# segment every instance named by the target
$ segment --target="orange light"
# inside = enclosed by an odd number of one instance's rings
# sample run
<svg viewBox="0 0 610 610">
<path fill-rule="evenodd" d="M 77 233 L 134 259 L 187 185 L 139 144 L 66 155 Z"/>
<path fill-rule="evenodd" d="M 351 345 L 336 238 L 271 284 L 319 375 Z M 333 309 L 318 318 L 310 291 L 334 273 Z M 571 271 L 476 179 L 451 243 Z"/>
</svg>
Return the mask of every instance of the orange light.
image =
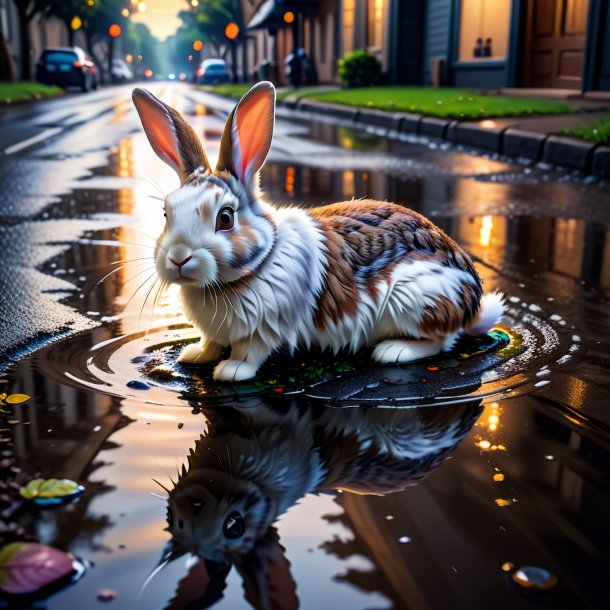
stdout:
<svg viewBox="0 0 610 610">
<path fill-rule="evenodd" d="M 116 38 L 122 35 L 122 28 L 117 24 L 112 24 L 109 28 L 108 32 L 111 37 Z"/>
<path fill-rule="evenodd" d="M 153 72 L 149 67 L 144 73 L 144 76 L 148 78 L 152 77 L 154 73 Z"/>
<path fill-rule="evenodd" d="M 83 63 L 77 60 L 78 61 L 74 61 L 73 64 L 74 67 L 79 68 L 83 67 Z"/>
<path fill-rule="evenodd" d="M 228 39 L 233 40 L 238 36 L 239 32 L 239 27 L 236 23 L 232 22 L 226 26 L 225 30 L 225 34 Z"/>
<path fill-rule="evenodd" d="M 191 55 L 189 55 L 188 58 L 189 61 L 193 61 L 193 56 Z"/>
<path fill-rule="evenodd" d="M 128 9 L 127 8 L 123 8 L 121 12 L 121 15 L 126 18 L 129 17 L 130 14 Z"/>
<path fill-rule="evenodd" d="M 293 23 L 295 20 L 295 16 L 293 12 L 291 11 L 286 11 L 283 16 L 284 21 L 289 24 Z"/>
<path fill-rule="evenodd" d="M 132 63 L 133 61 L 133 55 L 131 54 L 127 54 L 125 57 L 126 62 L 128 63 Z"/>
<path fill-rule="evenodd" d="M 193 49 L 196 51 L 201 51 L 203 47 L 203 42 L 200 40 L 196 40 L 193 45 Z"/>
</svg>

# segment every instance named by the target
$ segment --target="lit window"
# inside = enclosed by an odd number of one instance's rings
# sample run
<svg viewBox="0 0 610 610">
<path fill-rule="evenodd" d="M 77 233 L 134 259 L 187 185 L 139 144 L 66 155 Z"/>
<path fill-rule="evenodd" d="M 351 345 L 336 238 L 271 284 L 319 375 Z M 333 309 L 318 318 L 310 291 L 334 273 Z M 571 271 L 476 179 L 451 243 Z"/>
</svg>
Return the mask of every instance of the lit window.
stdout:
<svg viewBox="0 0 610 610">
<path fill-rule="evenodd" d="M 352 51 L 354 44 L 354 33 L 355 11 L 355 0 L 344 0 L 343 7 L 344 5 L 343 18 L 343 42 L 344 52 Z"/>
<path fill-rule="evenodd" d="M 506 57 L 508 47 L 511 0 L 462 0 L 461 6 L 459 61 L 473 61 L 500 60 Z"/>
<path fill-rule="evenodd" d="M 383 26 L 384 0 L 368 0 L 367 5 L 367 47 L 381 47 L 383 34 Z"/>
</svg>

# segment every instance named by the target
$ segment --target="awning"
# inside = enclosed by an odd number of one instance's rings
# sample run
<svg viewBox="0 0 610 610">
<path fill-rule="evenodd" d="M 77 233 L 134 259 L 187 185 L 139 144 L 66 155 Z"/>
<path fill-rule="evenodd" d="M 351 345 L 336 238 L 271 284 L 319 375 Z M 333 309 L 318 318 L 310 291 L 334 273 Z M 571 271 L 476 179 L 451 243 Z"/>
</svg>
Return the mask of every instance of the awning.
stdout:
<svg viewBox="0 0 610 610">
<path fill-rule="evenodd" d="M 275 28 L 287 26 L 283 18 L 284 14 L 288 11 L 297 12 L 301 12 L 306 8 L 317 4 L 317 0 L 265 0 L 256 11 L 245 28 L 249 30 L 265 28 Z"/>
</svg>

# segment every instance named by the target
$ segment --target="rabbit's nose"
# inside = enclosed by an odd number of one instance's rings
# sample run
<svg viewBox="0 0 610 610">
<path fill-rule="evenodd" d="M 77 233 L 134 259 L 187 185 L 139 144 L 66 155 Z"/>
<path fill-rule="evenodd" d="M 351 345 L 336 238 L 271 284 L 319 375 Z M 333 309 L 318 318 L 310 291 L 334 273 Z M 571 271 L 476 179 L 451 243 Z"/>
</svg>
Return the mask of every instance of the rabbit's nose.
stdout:
<svg viewBox="0 0 610 610">
<path fill-rule="evenodd" d="M 168 260 L 174 265 L 180 268 L 188 262 L 192 257 L 192 250 L 188 247 L 184 245 L 180 244 L 175 246 L 171 247 L 168 253 Z"/>
</svg>

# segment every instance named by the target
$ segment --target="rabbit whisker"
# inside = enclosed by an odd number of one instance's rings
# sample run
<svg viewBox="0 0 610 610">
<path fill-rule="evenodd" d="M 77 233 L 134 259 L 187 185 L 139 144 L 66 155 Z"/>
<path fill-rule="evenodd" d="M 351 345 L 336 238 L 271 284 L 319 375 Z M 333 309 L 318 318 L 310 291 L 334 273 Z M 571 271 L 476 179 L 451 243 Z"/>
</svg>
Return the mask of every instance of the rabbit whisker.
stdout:
<svg viewBox="0 0 610 610">
<path fill-rule="evenodd" d="M 144 176 L 143 179 L 144 180 L 150 184 L 150 185 L 155 187 L 164 198 L 166 197 L 166 196 L 162 188 L 156 180 L 149 176 Z"/>
<path fill-rule="evenodd" d="M 137 273 L 132 276 L 121 285 L 121 288 L 125 286 L 134 279 L 139 276 L 156 268 L 154 266 L 150 266 L 146 268 Z"/>
<path fill-rule="evenodd" d="M 126 304 L 124 309 L 126 309 L 129 305 L 133 299 L 143 286 L 149 281 L 156 275 L 156 269 L 153 273 L 144 280 L 131 296 Z"/>
<path fill-rule="evenodd" d="M 157 242 L 157 238 L 155 238 L 138 228 L 130 225 L 129 225 L 125 227 L 127 228 L 125 229 L 136 231 L 147 237 L 156 243 Z"/>
<path fill-rule="evenodd" d="M 151 256 L 146 256 L 148 257 L 142 257 L 130 259 L 119 260 L 110 262 L 109 265 L 127 264 L 128 263 L 144 260 L 153 260 L 156 258 Z"/>
<path fill-rule="evenodd" d="M 156 483 L 158 485 L 165 491 L 169 494 L 171 494 L 171 491 L 156 479 L 152 478 L 152 481 Z"/>
<path fill-rule="evenodd" d="M 109 277 L 125 268 L 125 265 L 121 265 L 121 266 L 114 269 L 103 277 L 96 283 L 95 287 L 99 286 L 101 284 Z"/>
<path fill-rule="evenodd" d="M 148 291 L 142 304 L 139 315 L 138 320 L 138 327 L 140 327 L 141 322 L 141 318 L 147 302 L 149 297 L 151 293 L 155 287 L 160 281 L 161 280 L 157 277 L 148 290 Z"/>
</svg>

